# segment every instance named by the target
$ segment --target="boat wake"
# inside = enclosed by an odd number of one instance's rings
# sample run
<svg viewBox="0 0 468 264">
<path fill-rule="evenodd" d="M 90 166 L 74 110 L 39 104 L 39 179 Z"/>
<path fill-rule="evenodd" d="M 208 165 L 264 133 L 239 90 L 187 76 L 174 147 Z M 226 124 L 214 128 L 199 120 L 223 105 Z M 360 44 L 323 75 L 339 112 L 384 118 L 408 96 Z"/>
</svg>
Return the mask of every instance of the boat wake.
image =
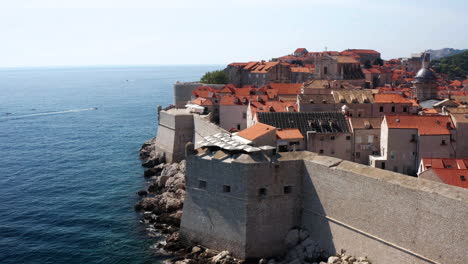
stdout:
<svg viewBox="0 0 468 264">
<path fill-rule="evenodd" d="M 53 115 L 62 114 L 79 112 L 88 111 L 97 110 L 96 106 L 91 108 L 79 109 L 75 109 L 60 111 L 51 112 L 33 113 L 35 114 L 20 115 L 16 116 L 10 113 L 6 113 L 9 115 L 6 117 L 4 117 L 0 118 L 0 120 L 7 120 L 16 119 L 33 117 L 40 116 Z"/>
</svg>

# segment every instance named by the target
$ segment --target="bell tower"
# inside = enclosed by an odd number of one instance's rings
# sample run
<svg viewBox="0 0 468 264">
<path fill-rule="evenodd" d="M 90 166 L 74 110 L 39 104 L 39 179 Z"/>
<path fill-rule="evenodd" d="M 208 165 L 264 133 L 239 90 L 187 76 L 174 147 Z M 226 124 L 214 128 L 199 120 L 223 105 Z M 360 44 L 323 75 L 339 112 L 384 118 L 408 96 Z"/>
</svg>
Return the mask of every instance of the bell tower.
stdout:
<svg viewBox="0 0 468 264">
<path fill-rule="evenodd" d="M 413 83 L 413 98 L 417 99 L 420 101 L 424 101 L 437 98 L 437 88 L 436 77 L 433 72 L 429 68 L 430 54 L 424 53 L 422 56 L 422 68 L 418 72 Z"/>
</svg>

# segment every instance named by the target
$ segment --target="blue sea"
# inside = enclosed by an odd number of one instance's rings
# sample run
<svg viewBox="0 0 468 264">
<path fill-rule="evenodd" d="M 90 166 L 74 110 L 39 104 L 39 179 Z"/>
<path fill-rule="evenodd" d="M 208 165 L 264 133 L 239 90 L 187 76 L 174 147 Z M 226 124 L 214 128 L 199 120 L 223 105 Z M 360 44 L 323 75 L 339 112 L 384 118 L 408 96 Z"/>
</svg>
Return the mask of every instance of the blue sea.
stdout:
<svg viewBox="0 0 468 264">
<path fill-rule="evenodd" d="M 144 187 L 143 171 L 138 158 L 138 150 L 144 141 L 155 136 L 157 128 L 156 107 L 171 104 L 173 99 L 172 85 L 177 81 L 196 81 L 205 72 L 221 68 L 221 66 L 206 66 L 101 67 L 54 68 L 28 68 L 0 69 L 0 263 L 161 263 L 162 258 L 150 247 L 157 242 L 157 238 L 147 238 L 145 231 L 145 226 L 139 222 L 140 216 L 132 207 L 138 199 L 136 192 Z"/>
</svg>

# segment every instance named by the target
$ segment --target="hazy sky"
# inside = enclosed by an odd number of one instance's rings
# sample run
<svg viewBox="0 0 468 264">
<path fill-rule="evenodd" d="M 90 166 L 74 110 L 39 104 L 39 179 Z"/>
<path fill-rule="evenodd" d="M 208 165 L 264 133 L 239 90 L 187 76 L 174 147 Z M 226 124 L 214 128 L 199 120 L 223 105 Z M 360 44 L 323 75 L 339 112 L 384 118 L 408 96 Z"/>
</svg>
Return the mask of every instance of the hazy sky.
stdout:
<svg viewBox="0 0 468 264">
<path fill-rule="evenodd" d="M 223 64 L 234 61 L 245 61 L 271 58 L 292 53 L 296 47 L 306 47 L 309 51 L 336 50 L 340 51 L 348 48 L 369 48 L 379 50 L 385 59 L 407 56 L 413 52 L 447 47 L 468 48 L 468 0 L 389 1 L 379 0 L 177 0 L 160 1 L 154 0 L 0 0 L 0 67 L 29 66 L 157 64 Z"/>
</svg>

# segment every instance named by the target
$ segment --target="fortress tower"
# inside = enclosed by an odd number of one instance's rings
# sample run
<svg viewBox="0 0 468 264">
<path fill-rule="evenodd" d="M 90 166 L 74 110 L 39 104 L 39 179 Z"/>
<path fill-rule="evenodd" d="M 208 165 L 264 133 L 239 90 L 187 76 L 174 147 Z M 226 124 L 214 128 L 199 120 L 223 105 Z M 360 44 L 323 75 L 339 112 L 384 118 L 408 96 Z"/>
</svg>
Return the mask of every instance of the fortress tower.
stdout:
<svg viewBox="0 0 468 264">
<path fill-rule="evenodd" d="M 437 95 L 437 90 L 436 77 L 432 71 L 428 69 L 429 61 L 429 53 L 424 53 L 422 57 L 422 68 L 418 72 L 413 83 L 413 97 L 420 101 L 424 101 L 432 99 L 436 99 Z"/>
</svg>

